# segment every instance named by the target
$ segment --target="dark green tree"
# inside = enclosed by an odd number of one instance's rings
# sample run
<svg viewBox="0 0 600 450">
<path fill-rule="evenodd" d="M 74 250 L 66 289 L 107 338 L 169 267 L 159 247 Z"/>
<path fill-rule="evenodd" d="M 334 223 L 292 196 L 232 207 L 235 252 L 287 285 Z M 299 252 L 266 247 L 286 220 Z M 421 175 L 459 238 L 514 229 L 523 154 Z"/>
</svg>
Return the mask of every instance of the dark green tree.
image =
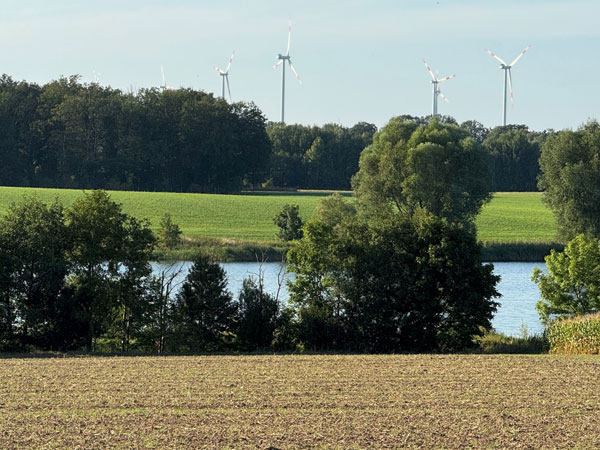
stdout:
<svg viewBox="0 0 600 450">
<path fill-rule="evenodd" d="M 492 274 L 493 266 L 481 264 L 480 248 L 470 227 L 426 215 L 407 220 L 394 216 L 375 222 L 364 221 L 358 216 L 348 215 L 334 227 L 317 217 L 305 226 L 306 236 L 288 254 L 291 270 L 297 274 L 295 282 L 290 286 L 291 300 L 297 307 L 300 320 L 300 338 L 308 347 L 318 349 L 341 349 L 375 352 L 414 351 L 454 351 L 471 346 L 473 337 L 481 334 L 481 329 L 488 329 L 496 306 L 493 298 L 498 295 L 494 287 L 499 278 Z"/>
<path fill-rule="evenodd" d="M 303 234 L 302 229 L 303 222 L 299 214 L 299 205 L 292 205 L 286 204 L 278 214 L 273 218 L 273 222 L 279 229 L 278 236 L 281 240 L 286 241 L 301 239 Z"/>
<path fill-rule="evenodd" d="M 487 156 L 481 145 L 456 125 L 443 123 L 434 119 L 426 125 L 418 125 L 413 121 L 394 118 L 375 135 L 372 145 L 366 148 L 360 158 L 360 169 L 353 179 L 354 190 L 360 204 L 373 215 L 392 212 L 410 216 L 422 210 L 451 221 L 473 222 L 483 204 L 491 199 L 490 190 L 491 186 L 487 165 Z"/>
<path fill-rule="evenodd" d="M 225 272 L 219 264 L 212 261 L 206 255 L 201 255 L 195 261 L 182 286 L 180 291 L 177 295 L 173 306 L 176 323 L 176 333 L 174 345 L 180 350 L 196 352 L 202 352 L 218 350 L 224 348 L 228 336 L 235 328 L 235 323 L 237 315 L 237 304 L 233 301 L 231 293 L 227 289 L 227 282 Z"/>
<path fill-rule="evenodd" d="M 600 125 L 595 121 L 590 121 L 576 130 L 563 130 L 555 135 L 549 136 L 542 146 L 540 165 L 542 173 L 539 179 L 539 188 L 544 191 L 544 201 L 551 209 L 556 219 L 559 238 L 564 241 L 568 241 L 578 234 L 584 234 L 590 237 L 600 237 Z"/>
<path fill-rule="evenodd" d="M 563 252 L 552 251 L 545 259 L 548 273 L 544 274 L 540 269 L 536 268 L 531 279 L 538 285 L 542 299 L 537 303 L 536 307 L 543 323 L 547 324 L 553 319 L 600 312 L 600 244 L 597 238 L 586 238 L 582 233 L 571 240 L 566 246 Z"/>
<path fill-rule="evenodd" d="M 6 215 L 0 219 L 0 241 L 4 242 L 3 255 L 9 260 L 3 266 L 10 269 L 4 275 L 5 279 L 4 286 L 8 282 L 10 302 L 14 307 L 13 316 L 19 317 L 18 334 L 22 343 L 48 349 L 63 349 L 70 345 L 69 326 L 64 322 L 69 320 L 70 314 L 68 302 L 64 292 L 65 279 L 71 268 L 66 256 L 71 241 L 64 219 L 62 206 L 56 202 L 48 206 L 34 198 L 27 198 L 20 205 L 12 204 Z"/>
<path fill-rule="evenodd" d="M 122 349 L 127 351 L 128 327 L 133 314 L 138 317 L 142 315 L 140 303 L 143 297 L 138 290 L 140 283 L 148 278 L 151 271 L 149 263 L 155 241 L 147 221 L 139 221 L 122 212 L 121 206 L 110 199 L 109 195 L 103 191 L 93 191 L 78 199 L 66 212 L 67 224 L 73 240 L 73 245 L 70 251 L 70 259 L 74 266 L 73 275 L 70 280 L 75 290 L 75 297 L 80 310 L 79 314 L 88 324 L 87 348 L 94 351 L 95 339 L 111 328 L 114 334 L 118 328 L 122 331 L 119 336 L 113 334 L 113 338 L 120 340 Z"/>
<path fill-rule="evenodd" d="M 177 224 L 173 222 L 169 213 L 165 213 L 161 219 L 160 223 L 160 227 L 158 235 L 158 243 L 168 249 L 173 249 L 180 243 L 181 237 L 182 232 Z"/>
<path fill-rule="evenodd" d="M 265 292 L 263 284 L 262 277 L 259 276 L 258 281 L 252 278 L 248 278 L 244 280 L 242 290 L 240 291 L 238 303 L 239 307 L 239 318 L 237 330 L 238 339 L 243 348 L 248 350 L 265 349 L 272 345 L 275 331 L 278 326 L 280 310 L 280 305 L 276 298 Z"/>
<path fill-rule="evenodd" d="M 525 191 L 529 192 L 537 190 L 537 177 L 539 173 L 540 138 L 537 134 L 529 132 L 526 126 L 522 125 L 510 125 L 492 129 L 482 143 L 490 155 L 489 164 L 493 187 L 493 191 Z"/>
</svg>

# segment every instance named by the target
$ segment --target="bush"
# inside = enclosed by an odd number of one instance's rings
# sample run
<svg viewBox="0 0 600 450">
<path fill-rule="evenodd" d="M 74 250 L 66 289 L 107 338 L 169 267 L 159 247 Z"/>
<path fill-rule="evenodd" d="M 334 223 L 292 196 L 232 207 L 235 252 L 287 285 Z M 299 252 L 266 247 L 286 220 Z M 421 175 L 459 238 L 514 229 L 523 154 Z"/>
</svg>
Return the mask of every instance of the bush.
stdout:
<svg viewBox="0 0 600 450">
<path fill-rule="evenodd" d="M 532 278 L 539 287 L 542 300 L 535 304 L 542 322 L 546 324 L 553 318 L 566 318 L 579 315 L 595 313 L 600 311 L 600 243 L 598 239 L 586 237 L 582 233 L 570 241 L 566 246 L 563 252 L 552 251 L 545 259 L 548 270 L 548 275 L 543 274 L 539 269 L 535 269 Z"/>
<path fill-rule="evenodd" d="M 548 327 L 546 332 L 550 347 L 550 353 L 559 354 L 600 354 L 600 314 L 595 314 L 591 315 L 586 315 L 568 319 L 559 319 L 552 322 Z"/>
<path fill-rule="evenodd" d="M 544 335 L 526 335 L 519 337 L 509 336 L 492 331 L 480 337 L 476 337 L 475 342 L 479 347 L 480 351 L 487 354 L 533 354 L 546 353 L 549 348 L 548 341 Z"/>
<path fill-rule="evenodd" d="M 180 242 L 182 232 L 177 224 L 173 223 L 171 217 L 169 213 L 165 213 L 161 220 L 160 225 L 160 229 L 158 235 L 158 240 L 160 244 L 164 247 L 168 249 L 172 249 L 178 246 Z"/>
<path fill-rule="evenodd" d="M 303 237 L 303 233 L 302 229 L 303 223 L 299 215 L 299 205 L 292 205 L 286 204 L 278 214 L 273 218 L 273 222 L 279 227 L 278 237 L 284 241 L 288 241 L 300 239 Z"/>
<path fill-rule="evenodd" d="M 237 304 L 233 301 L 231 293 L 227 289 L 227 281 L 225 271 L 220 265 L 204 255 L 200 255 L 195 261 L 174 301 L 173 308 L 173 315 L 176 326 L 174 332 L 175 348 L 171 349 L 195 352 L 222 350 L 225 346 L 234 326 L 237 313 Z"/>
<path fill-rule="evenodd" d="M 242 289 L 239 296 L 239 319 L 238 338 L 241 345 L 246 349 L 251 350 L 268 348 L 272 344 L 279 317 L 279 303 L 277 299 L 264 291 L 262 279 L 259 276 L 258 283 L 253 277 L 244 279 Z"/>
</svg>

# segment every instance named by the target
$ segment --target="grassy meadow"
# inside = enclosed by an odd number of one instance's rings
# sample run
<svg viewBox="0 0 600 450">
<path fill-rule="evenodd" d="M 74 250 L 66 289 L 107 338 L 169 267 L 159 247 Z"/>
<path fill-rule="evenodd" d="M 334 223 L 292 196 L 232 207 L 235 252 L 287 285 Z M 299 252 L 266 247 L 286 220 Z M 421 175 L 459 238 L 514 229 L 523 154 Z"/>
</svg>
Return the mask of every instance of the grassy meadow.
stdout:
<svg viewBox="0 0 600 450">
<path fill-rule="evenodd" d="M 268 193 L 228 195 L 110 191 L 111 198 L 123 205 L 124 211 L 139 218 L 148 218 L 156 230 L 164 213 L 170 213 L 174 222 L 178 224 L 187 239 L 215 238 L 230 241 L 261 242 L 275 242 L 277 229 L 271 221 L 284 204 L 298 204 L 304 220 L 311 216 L 320 198 L 329 194 L 320 192 Z M 552 215 L 542 202 L 540 193 L 497 193 L 489 204 L 485 206 L 477 221 L 479 237 L 483 242 L 506 243 L 552 243 L 555 230 L 555 223 Z M 0 187 L 0 213 L 4 213 L 11 202 L 18 203 L 25 196 L 35 196 L 46 203 L 58 198 L 64 205 L 69 205 L 83 193 L 78 190 L 30 188 Z"/>
<path fill-rule="evenodd" d="M 600 444 L 600 393 L 597 376 L 599 357 L 488 355 L 334 355 L 323 356 L 297 355 L 253 356 L 14 358 L 2 359 L 0 366 L 0 448 L 398 448 L 597 448 Z"/>
</svg>

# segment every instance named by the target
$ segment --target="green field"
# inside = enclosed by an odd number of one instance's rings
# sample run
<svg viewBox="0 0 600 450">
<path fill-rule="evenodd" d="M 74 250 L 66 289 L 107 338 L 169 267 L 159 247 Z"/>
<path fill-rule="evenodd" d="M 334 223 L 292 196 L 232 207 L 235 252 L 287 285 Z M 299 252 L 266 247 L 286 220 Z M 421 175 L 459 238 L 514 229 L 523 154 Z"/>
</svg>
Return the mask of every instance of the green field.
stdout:
<svg viewBox="0 0 600 450">
<path fill-rule="evenodd" d="M 263 449 L 316 448 L 598 448 L 600 444 L 600 391 L 598 387 L 599 357 L 488 355 L 258 355 L 250 356 L 14 358 L 0 359 L 0 448 L 178 448 L 258 448 Z"/>
<path fill-rule="evenodd" d="M 274 193 L 234 195 L 193 194 L 181 193 L 158 193 L 110 191 L 112 198 L 123 205 L 124 211 L 140 218 L 148 218 L 156 229 L 164 212 L 170 213 L 175 223 L 179 224 L 185 237 L 192 239 L 203 238 L 218 238 L 227 240 L 265 242 L 275 241 L 277 229 L 271 220 L 284 204 L 298 204 L 304 219 L 310 217 L 319 201 L 327 193 Z M 487 242 L 552 242 L 555 231 L 555 223 L 550 211 L 543 205 L 540 193 L 497 193 L 490 204 L 486 205 L 477 221 L 480 240 Z M 35 196 L 46 203 L 58 198 L 64 205 L 69 205 L 83 193 L 78 190 L 0 187 L 0 213 L 5 212 L 11 202 L 20 202 L 24 196 Z"/>
</svg>

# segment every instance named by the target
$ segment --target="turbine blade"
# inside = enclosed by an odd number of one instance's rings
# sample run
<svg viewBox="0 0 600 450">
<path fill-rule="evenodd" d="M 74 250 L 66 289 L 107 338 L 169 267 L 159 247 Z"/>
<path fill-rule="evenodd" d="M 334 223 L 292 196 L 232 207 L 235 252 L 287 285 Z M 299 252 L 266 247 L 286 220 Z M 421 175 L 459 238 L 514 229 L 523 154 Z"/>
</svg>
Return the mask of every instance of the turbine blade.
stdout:
<svg viewBox="0 0 600 450">
<path fill-rule="evenodd" d="M 438 91 L 439 95 L 443 98 L 442 99 L 449 103 L 449 101 L 447 97 L 440 91 Z"/>
<path fill-rule="evenodd" d="M 452 75 L 444 77 L 444 78 L 437 79 L 438 83 L 440 83 L 446 81 L 455 77 L 457 75 L 453 74 Z"/>
<path fill-rule="evenodd" d="M 436 79 L 430 67 L 424 59 L 423 61 L 424 63 L 426 68 L 430 75 L 432 79 L 432 80 L 436 81 Z"/>
<path fill-rule="evenodd" d="M 509 90 L 510 94 L 511 106 L 514 107 L 513 93 L 512 86 L 512 80 L 510 66 L 508 69 L 508 80 Z"/>
<path fill-rule="evenodd" d="M 225 68 L 225 73 L 228 73 L 234 56 L 235 52 L 234 50 L 230 58 L 226 69 Z"/>
<path fill-rule="evenodd" d="M 289 56 L 291 39 L 291 18 L 289 18 L 288 38 L 287 48 L 286 52 L 286 56 Z"/>
<path fill-rule="evenodd" d="M 511 67 L 524 55 L 531 46 L 532 45 L 528 45 L 528 47 L 523 50 L 510 64 Z"/>
<path fill-rule="evenodd" d="M 484 50 L 489 53 L 492 57 L 499 61 L 501 64 L 506 65 L 507 65 L 505 61 L 498 57 L 493 51 L 486 49 Z"/>
<path fill-rule="evenodd" d="M 278 66 L 285 60 L 281 59 L 272 67 L 274 69 L 278 67 Z"/>
<path fill-rule="evenodd" d="M 228 77 L 228 75 L 225 75 L 226 82 L 229 95 L 230 99 L 230 103 L 232 100 L 230 88 Z"/>
<path fill-rule="evenodd" d="M 166 86 L 166 81 L 164 69 L 162 65 L 161 66 L 161 75 L 162 73 L 163 86 Z"/>
<path fill-rule="evenodd" d="M 292 71 L 295 75 L 299 83 L 302 85 L 302 81 L 301 81 L 300 77 L 295 69 L 295 68 L 292 63 L 290 59 L 289 61 L 288 59 L 289 65 Z"/>
</svg>

